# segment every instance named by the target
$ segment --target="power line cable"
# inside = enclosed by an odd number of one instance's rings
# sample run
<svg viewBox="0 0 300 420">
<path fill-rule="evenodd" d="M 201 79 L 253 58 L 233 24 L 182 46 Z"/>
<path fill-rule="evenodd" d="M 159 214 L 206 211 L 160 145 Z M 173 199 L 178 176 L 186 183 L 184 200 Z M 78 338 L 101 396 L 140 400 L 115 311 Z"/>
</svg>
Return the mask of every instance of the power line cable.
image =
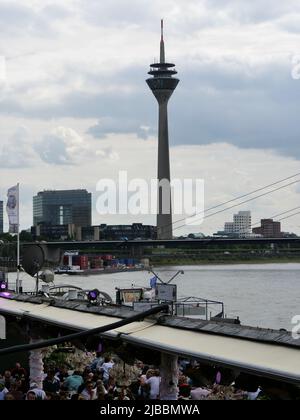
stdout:
<svg viewBox="0 0 300 420">
<path fill-rule="evenodd" d="M 295 213 L 291 215 L 278 220 L 278 222 L 283 221 L 281 220 L 285 220 L 300 214 L 300 212 L 296 212 L 298 213 Z"/>
<path fill-rule="evenodd" d="M 231 203 L 232 202 L 239 200 L 255 193 L 259 192 L 263 190 L 271 187 L 300 175 L 300 172 L 293 175 L 270 184 L 242 195 L 217 205 L 204 210 L 198 213 L 196 213 L 188 217 L 194 217 L 198 215 L 203 214 L 207 212 L 226 205 Z M 187 217 L 183 218 L 173 222 L 172 225 L 173 225 L 180 222 L 187 219 L 185 218 Z M 168 225 L 164 225 L 163 227 L 167 227 L 171 225 L 169 223 Z"/>
<path fill-rule="evenodd" d="M 269 219 L 273 220 L 274 219 L 277 217 L 278 217 L 300 208 L 300 206 L 294 208 L 280 213 L 275 215 L 268 218 L 266 218 L 266 220 Z M 249 229 L 250 229 L 258 225 L 261 225 L 262 220 L 255 222 L 254 224 L 253 222 L 250 226 L 249 224 Z M 279 219 L 277 222 L 284 220 L 290 217 L 292 217 L 292 215 L 285 218 Z M 236 232 L 233 232 L 237 234 L 244 233 L 246 233 L 240 230 Z"/>
<path fill-rule="evenodd" d="M 274 219 L 285 214 L 290 213 L 290 212 L 300 208 L 300 206 L 296 207 L 292 209 L 285 211 L 281 213 L 280 213 L 268 218 L 269 219 Z M 251 227 L 253 227 L 260 224 L 261 222 L 261 220 L 253 224 L 251 224 Z M 277 221 L 283 220 L 286 219 L 284 218 Z"/>
<path fill-rule="evenodd" d="M 206 216 L 206 219 L 212 217 L 216 215 L 237 207 L 241 205 L 255 200 L 259 198 L 263 197 L 280 190 L 287 187 L 295 184 L 300 182 L 300 180 L 297 180 L 277 188 L 273 190 L 259 195 L 231 206 L 226 208 L 210 214 Z M 174 228 L 173 231 L 174 231 L 181 228 L 186 226 L 186 224 L 184 224 Z M 191 218 L 195 216 L 193 216 L 188 217 Z M 183 219 L 186 220 L 186 219 L 187 218 Z"/>
</svg>

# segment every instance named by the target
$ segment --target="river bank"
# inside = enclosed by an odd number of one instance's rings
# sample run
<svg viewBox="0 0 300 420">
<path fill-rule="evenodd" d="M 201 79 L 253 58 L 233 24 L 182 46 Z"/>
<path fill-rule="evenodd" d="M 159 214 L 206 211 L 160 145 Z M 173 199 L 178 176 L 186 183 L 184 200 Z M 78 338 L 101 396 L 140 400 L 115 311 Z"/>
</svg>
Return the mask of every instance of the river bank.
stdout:
<svg viewBox="0 0 300 420">
<path fill-rule="evenodd" d="M 292 258 L 278 257 L 270 258 L 266 258 L 232 259 L 227 258 L 221 259 L 193 259 L 171 258 L 151 259 L 151 264 L 158 267 L 165 266 L 172 266 L 176 265 L 185 266 L 192 266 L 197 265 L 202 266 L 225 265 L 236 265 L 247 264 L 251 265 L 258 264 L 279 264 L 300 263 L 300 257 Z"/>
<path fill-rule="evenodd" d="M 232 258 L 207 259 L 181 258 L 162 258 L 156 257 L 150 259 L 150 267 L 141 267 L 135 268 L 135 267 L 123 269 L 107 268 L 103 270 L 94 269 L 84 270 L 84 272 L 73 272 L 69 275 L 79 275 L 88 276 L 123 273 L 146 271 L 151 267 L 178 266 L 213 266 L 240 265 L 244 264 L 251 265 L 260 264 L 264 265 L 273 264 L 300 264 L 300 257 L 291 258 L 283 257 L 253 258 L 242 258 L 238 259 Z M 0 271 L 11 273 L 15 273 L 18 271 L 14 268 L 0 267 Z"/>
</svg>

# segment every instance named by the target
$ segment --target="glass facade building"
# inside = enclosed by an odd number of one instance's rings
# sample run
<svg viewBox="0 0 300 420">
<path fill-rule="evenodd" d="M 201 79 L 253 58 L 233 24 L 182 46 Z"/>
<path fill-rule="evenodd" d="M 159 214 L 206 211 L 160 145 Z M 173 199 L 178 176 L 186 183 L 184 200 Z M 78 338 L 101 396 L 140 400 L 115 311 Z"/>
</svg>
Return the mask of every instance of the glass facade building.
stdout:
<svg viewBox="0 0 300 420">
<path fill-rule="evenodd" d="M 46 191 L 40 192 L 35 196 L 33 198 L 33 225 L 36 226 L 40 224 L 55 225 L 68 225 L 72 224 L 78 226 L 84 227 L 91 226 L 92 222 L 92 195 L 85 190 L 58 190 L 56 191 Z"/>
<path fill-rule="evenodd" d="M 148 239 L 157 239 L 157 226 L 144 225 L 140 223 L 135 223 L 131 225 L 112 225 L 100 224 L 100 240 L 123 240 L 125 239 L 130 240 L 139 239 L 143 240 Z"/>
</svg>

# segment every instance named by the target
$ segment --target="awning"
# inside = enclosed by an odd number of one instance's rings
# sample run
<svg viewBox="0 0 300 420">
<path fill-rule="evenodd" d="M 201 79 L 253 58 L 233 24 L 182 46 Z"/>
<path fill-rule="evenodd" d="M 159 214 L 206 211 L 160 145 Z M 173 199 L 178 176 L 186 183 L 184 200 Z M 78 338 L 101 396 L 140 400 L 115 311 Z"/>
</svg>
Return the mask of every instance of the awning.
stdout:
<svg viewBox="0 0 300 420">
<path fill-rule="evenodd" d="M 140 322 L 136 322 L 104 334 L 111 338 L 120 338 L 124 341 L 135 345 L 199 360 L 205 362 L 236 369 L 258 375 L 300 384 L 300 349 L 277 344 L 271 344 L 205 333 L 200 331 L 188 331 L 156 324 L 155 320 L 151 319 Z M 48 324 L 55 325 L 72 330 L 80 330 L 91 329 L 110 324 L 121 319 L 119 318 L 50 306 L 46 303 L 37 304 L 0 298 L 0 314 L 5 315 L 24 317 Z"/>
</svg>

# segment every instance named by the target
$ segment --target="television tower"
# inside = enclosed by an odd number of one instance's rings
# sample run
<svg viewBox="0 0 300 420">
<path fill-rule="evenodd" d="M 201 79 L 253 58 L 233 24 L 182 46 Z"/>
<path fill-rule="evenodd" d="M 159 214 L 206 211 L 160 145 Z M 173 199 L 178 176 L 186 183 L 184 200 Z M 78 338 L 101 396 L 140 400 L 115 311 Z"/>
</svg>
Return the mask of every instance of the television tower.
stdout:
<svg viewBox="0 0 300 420">
<path fill-rule="evenodd" d="M 152 77 L 146 80 L 147 83 L 157 100 L 159 105 L 158 143 L 158 180 L 159 184 L 158 193 L 157 235 L 159 239 L 173 239 L 172 218 L 172 214 L 170 176 L 169 140 L 168 131 L 168 101 L 179 83 L 179 79 L 172 77 L 178 73 L 174 68 L 176 64 L 167 63 L 165 59 L 165 50 L 163 26 L 163 20 L 161 20 L 160 63 L 151 64 L 149 73 Z"/>
</svg>

